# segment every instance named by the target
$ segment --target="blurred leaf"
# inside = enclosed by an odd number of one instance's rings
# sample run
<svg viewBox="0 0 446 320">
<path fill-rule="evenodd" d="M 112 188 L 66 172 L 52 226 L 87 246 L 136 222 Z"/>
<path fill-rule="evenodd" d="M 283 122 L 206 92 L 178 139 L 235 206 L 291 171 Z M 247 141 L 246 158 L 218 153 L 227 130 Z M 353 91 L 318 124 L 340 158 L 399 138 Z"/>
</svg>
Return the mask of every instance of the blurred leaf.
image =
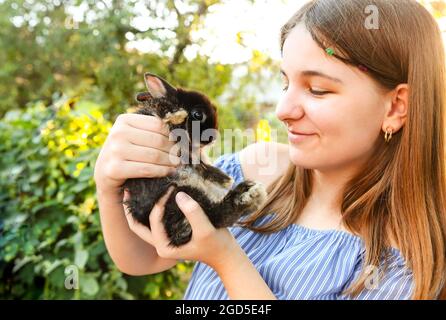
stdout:
<svg viewBox="0 0 446 320">
<path fill-rule="evenodd" d="M 173 269 L 165 272 L 166 276 L 156 283 L 149 277 L 128 277 L 119 272 L 107 253 L 101 231 L 93 175 L 94 162 L 110 128 L 110 124 L 97 110 L 93 117 L 77 111 L 76 105 L 68 106 L 70 99 L 63 97 L 53 105 L 44 109 L 41 103 L 32 104 L 25 110 L 11 113 L 0 121 L 0 139 L 6 143 L 1 144 L 0 171 L 0 188 L 0 228 L 2 232 L 0 239 L 0 273 L 2 277 L 0 284 L 0 298 L 31 299 L 79 299 L 86 298 L 109 299 L 149 299 L 155 297 L 161 299 L 178 299 L 183 295 L 191 268 L 184 269 L 179 273 Z M 66 290 L 65 285 L 65 269 L 79 274 L 81 290 Z M 59 139 L 70 140 L 71 155 L 67 155 L 61 145 L 67 142 Z M 158 288 L 145 289 L 147 282 L 155 284 Z M 30 144 L 30 139 L 39 135 L 42 139 L 35 139 L 36 145 Z M 49 152 L 43 153 L 37 151 L 46 148 Z M 97 139 L 85 137 L 86 132 Z M 79 176 L 71 174 L 80 169 Z M 15 175 L 10 179 L 12 171 Z"/>
<path fill-rule="evenodd" d="M 85 250 L 77 250 L 75 253 L 75 259 L 74 261 L 75 265 L 82 269 L 84 268 L 86 263 L 88 259 L 88 252 Z"/>
<path fill-rule="evenodd" d="M 82 292 L 89 296 L 94 296 L 99 290 L 99 286 L 97 281 L 93 276 L 89 275 L 84 275 L 81 279 L 80 286 L 80 290 L 81 288 Z"/>
</svg>

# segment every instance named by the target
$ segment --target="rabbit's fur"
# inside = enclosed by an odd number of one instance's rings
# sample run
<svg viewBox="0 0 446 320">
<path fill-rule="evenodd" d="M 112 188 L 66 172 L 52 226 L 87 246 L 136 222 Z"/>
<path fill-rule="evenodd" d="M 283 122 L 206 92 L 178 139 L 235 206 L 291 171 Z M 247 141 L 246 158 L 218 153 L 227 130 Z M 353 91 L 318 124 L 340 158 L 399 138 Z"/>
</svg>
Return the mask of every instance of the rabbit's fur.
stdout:
<svg viewBox="0 0 446 320">
<path fill-rule="evenodd" d="M 170 185 L 175 187 L 173 191 L 166 202 L 164 215 L 162 221 L 171 245 L 177 247 L 186 243 L 191 239 L 192 233 L 191 227 L 184 215 L 176 204 L 175 197 L 177 192 L 182 191 L 186 193 L 199 203 L 213 225 L 217 228 L 232 226 L 240 217 L 253 212 L 263 203 L 266 197 L 266 192 L 262 184 L 251 181 L 245 181 L 232 188 L 233 179 L 219 169 L 203 162 L 199 157 L 200 151 L 199 147 L 209 144 L 216 138 L 217 120 L 217 109 L 206 96 L 198 92 L 175 88 L 158 76 L 146 72 L 145 80 L 148 91 L 137 95 L 137 100 L 143 105 L 136 113 L 160 117 L 168 126 L 172 137 L 179 141 L 181 163 L 177 168 L 175 173 L 162 178 L 148 178 L 128 179 L 123 186 L 130 194 L 130 199 L 126 203 L 135 220 L 150 228 L 149 215 L 154 205 L 166 192 Z M 191 133 L 198 128 L 199 135 Z M 211 134 L 201 136 L 204 131 Z"/>
</svg>

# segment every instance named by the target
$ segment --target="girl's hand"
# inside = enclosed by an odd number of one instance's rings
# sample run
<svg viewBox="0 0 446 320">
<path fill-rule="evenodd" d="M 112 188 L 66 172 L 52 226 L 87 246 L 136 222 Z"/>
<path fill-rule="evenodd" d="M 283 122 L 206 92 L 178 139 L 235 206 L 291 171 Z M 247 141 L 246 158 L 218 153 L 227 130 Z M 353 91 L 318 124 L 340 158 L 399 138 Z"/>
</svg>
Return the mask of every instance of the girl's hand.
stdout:
<svg viewBox="0 0 446 320">
<path fill-rule="evenodd" d="M 227 228 L 215 229 L 206 216 L 199 204 L 188 196 L 182 199 L 180 191 L 176 197 L 177 203 L 191 225 L 193 231 L 191 241 L 177 249 L 168 246 L 169 241 L 161 221 L 164 211 L 165 203 L 172 190 L 172 187 L 155 205 L 149 216 L 151 230 L 135 221 L 127 210 L 126 215 L 131 230 L 141 238 L 155 247 L 157 254 L 168 261 L 181 259 L 186 260 L 200 261 L 210 266 L 219 276 L 230 299 L 252 300 L 257 299 L 277 299 L 253 264 Z"/>
<path fill-rule="evenodd" d="M 165 203 L 174 188 L 170 187 L 168 191 L 154 206 L 149 216 L 151 230 L 134 220 L 126 207 L 125 210 L 130 229 L 141 238 L 156 248 L 157 253 L 161 258 L 200 261 L 207 264 L 214 269 L 218 269 L 222 264 L 227 263 L 230 254 L 238 249 L 239 245 L 227 228 L 216 229 L 209 220 L 198 203 L 183 192 L 179 192 L 176 196 L 177 204 L 188 220 L 193 230 L 191 241 L 180 247 L 176 248 L 169 246 L 169 242 L 162 221 L 162 217 L 164 213 Z M 124 195 L 124 200 L 128 199 L 129 195 L 125 190 Z"/>
<path fill-rule="evenodd" d="M 142 178 L 163 177 L 173 172 L 180 163 L 180 158 L 178 157 L 179 149 L 175 142 L 169 140 L 169 132 L 167 127 L 158 117 L 136 114 L 123 114 L 118 116 L 107 138 L 96 162 L 94 173 L 95 181 L 98 189 L 115 191 L 119 189 L 127 178 Z"/>
</svg>

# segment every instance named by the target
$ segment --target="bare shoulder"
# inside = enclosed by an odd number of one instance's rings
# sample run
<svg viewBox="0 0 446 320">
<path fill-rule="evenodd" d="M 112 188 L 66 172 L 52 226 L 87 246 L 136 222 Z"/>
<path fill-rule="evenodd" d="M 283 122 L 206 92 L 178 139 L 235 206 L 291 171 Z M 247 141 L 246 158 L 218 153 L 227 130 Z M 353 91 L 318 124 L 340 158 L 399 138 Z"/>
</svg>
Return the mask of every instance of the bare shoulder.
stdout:
<svg viewBox="0 0 446 320">
<path fill-rule="evenodd" d="M 240 161 L 244 177 L 249 180 L 252 180 L 260 182 L 267 186 L 274 181 L 274 180 L 285 172 L 290 162 L 288 154 L 288 145 L 274 142 L 259 142 L 250 145 L 240 151 Z"/>
</svg>

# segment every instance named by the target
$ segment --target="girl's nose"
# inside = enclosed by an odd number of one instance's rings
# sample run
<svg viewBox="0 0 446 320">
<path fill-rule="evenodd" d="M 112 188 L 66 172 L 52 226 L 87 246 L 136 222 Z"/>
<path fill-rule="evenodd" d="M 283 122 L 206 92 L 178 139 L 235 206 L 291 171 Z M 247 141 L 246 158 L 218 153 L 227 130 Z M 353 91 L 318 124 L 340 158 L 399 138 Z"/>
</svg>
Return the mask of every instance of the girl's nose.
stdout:
<svg viewBox="0 0 446 320">
<path fill-rule="evenodd" d="M 279 102 L 276 108 L 276 115 L 278 119 L 282 121 L 291 120 L 298 120 L 304 116 L 304 109 L 302 105 L 302 99 L 300 98 L 298 93 L 294 93 L 289 91 L 284 93 Z"/>
</svg>

